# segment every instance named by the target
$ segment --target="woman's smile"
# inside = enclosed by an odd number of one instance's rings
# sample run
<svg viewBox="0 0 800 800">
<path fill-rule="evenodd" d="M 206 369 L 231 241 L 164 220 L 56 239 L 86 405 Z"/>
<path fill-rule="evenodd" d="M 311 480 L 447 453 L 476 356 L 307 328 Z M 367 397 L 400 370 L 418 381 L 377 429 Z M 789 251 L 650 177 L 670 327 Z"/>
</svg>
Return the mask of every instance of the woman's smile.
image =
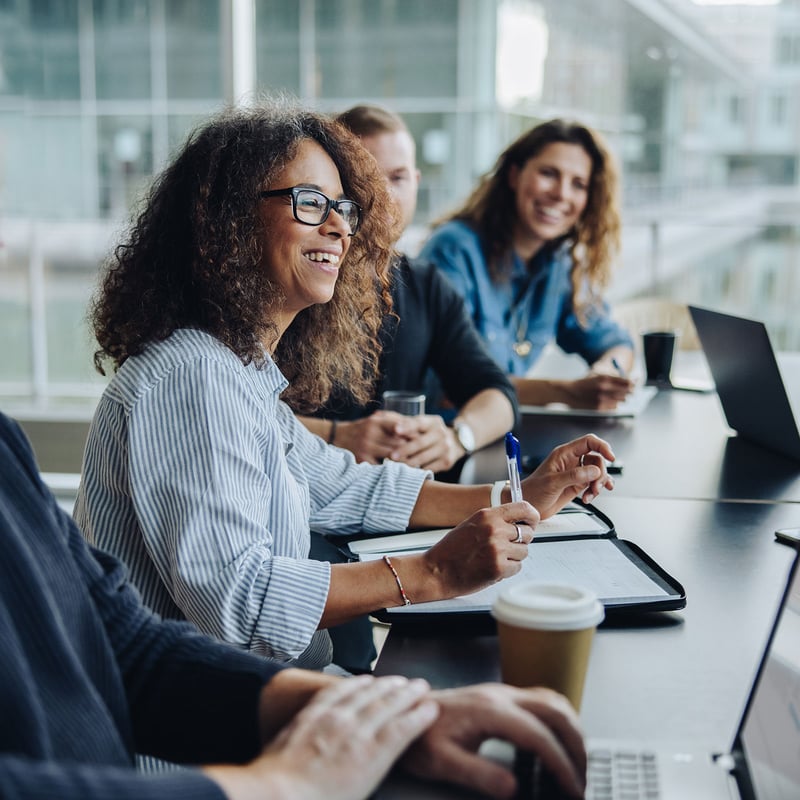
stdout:
<svg viewBox="0 0 800 800">
<path fill-rule="evenodd" d="M 341 258 L 341 254 L 333 251 L 324 251 L 318 250 L 305 253 L 306 258 L 323 266 L 323 270 L 338 275 L 338 268 Z"/>
</svg>

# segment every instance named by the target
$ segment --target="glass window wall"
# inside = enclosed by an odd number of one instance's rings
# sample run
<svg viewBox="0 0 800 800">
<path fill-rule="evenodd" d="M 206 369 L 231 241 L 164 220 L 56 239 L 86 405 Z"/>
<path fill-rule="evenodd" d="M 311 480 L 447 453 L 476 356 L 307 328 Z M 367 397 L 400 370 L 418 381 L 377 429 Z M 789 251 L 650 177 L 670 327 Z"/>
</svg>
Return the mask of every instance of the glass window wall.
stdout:
<svg viewBox="0 0 800 800">
<path fill-rule="evenodd" d="M 97 100 L 119 101 L 137 99 L 146 100 L 153 94 L 152 71 L 152 52 L 151 41 L 153 25 L 153 9 L 149 0 L 130 0 L 123 2 L 116 0 L 98 0 L 93 6 L 93 13 L 91 38 L 94 45 L 94 77 Z"/>
<path fill-rule="evenodd" d="M 69 0 L 50 0 L 50 2 L 36 2 L 21 4 L 19 9 L 23 14 L 18 30 L 23 39 L 16 44 L 22 51 L 21 67 L 18 71 L 23 96 L 47 101 L 77 100 L 80 96 L 79 5 Z M 13 10 L 9 9 L 9 15 L 13 14 Z"/>
<path fill-rule="evenodd" d="M 531 125 L 557 115 L 578 118 L 604 133 L 621 166 L 624 202 L 624 248 L 611 297 L 658 293 L 686 299 L 713 298 L 719 305 L 766 319 L 782 347 L 800 347 L 800 325 L 787 310 L 797 296 L 798 160 L 800 156 L 799 3 L 723 7 L 676 0 L 255 0 L 253 87 L 259 93 L 288 93 L 319 109 L 336 113 L 357 102 L 381 103 L 404 116 L 415 139 L 422 178 L 416 221 L 408 238 L 410 250 L 425 236 L 430 222 L 459 204 L 509 141 Z M 147 184 L 190 130 L 229 100 L 233 59 L 246 50 L 233 37 L 230 10 L 252 0 L 4 0 L 0 5 L 0 257 L 3 341 L 14 342 L 13 359 L 0 365 L 0 395 L 24 384 L 51 398 L 97 392 L 85 313 L 96 270 Z"/>
<path fill-rule="evenodd" d="M 97 118 L 97 137 L 98 173 L 100 177 L 100 214 L 115 219 L 124 218 L 136 199 L 146 188 L 153 173 L 153 137 L 151 116 L 136 115 L 105 115 Z"/>
<path fill-rule="evenodd" d="M 285 92 L 297 96 L 302 93 L 301 76 L 308 76 L 305 82 L 310 82 L 316 73 L 313 45 L 305 48 L 302 57 L 300 51 L 301 10 L 309 4 L 303 1 L 287 3 L 282 0 L 256 0 L 256 55 L 257 85 L 263 93 Z M 313 30 L 306 30 L 306 36 L 313 39 Z"/>
<path fill-rule="evenodd" d="M 345 98 L 358 97 L 391 99 L 398 98 L 452 97 L 457 94 L 458 0 L 441 0 L 435 3 L 418 0 L 361 0 L 343 3 L 338 0 L 320 0 L 316 5 L 317 87 L 319 95 L 329 98 Z"/>
<path fill-rule="evenodd" d="M 26 242 L 22 241 L 17 243 L 5 242 L 0 261 L 0 337 L 4 352 L 1 380 L 6 388 L 6 394 L 21 396 L 31 396 L 33 387 L 33 361 L 31 343 L 31 304 L 28 254 L 24 248 Z"/>
<path fill-rule="evenodd" d="M 166 90 L 169 99 L 199 99 L 218 104 L 223 95 L 222 77 L 221 7 L 219 0 L 170 0 L 165 5 L 164 33 L 167 83 Z"/>
</svg>

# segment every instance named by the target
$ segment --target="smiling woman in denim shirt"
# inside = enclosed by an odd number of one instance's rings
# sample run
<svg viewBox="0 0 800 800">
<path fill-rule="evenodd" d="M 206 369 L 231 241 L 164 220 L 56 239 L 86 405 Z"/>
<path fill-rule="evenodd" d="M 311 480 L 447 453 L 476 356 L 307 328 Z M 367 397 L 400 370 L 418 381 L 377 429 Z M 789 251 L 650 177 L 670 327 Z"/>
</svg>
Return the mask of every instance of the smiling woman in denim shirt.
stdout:
<svg viewBox="0 0 800 800">
<path fill-rule="evenodd" d="M 630 334 L 611 319 L 601 293 L 609 282 L 613 258 L 619 246 L 619 221 L 616 172 L 611 156 L 596 133 L 579 124 L 553 119 L 526 132 L 506 149 L 460 210 L 434 231 L 419 255 L 435 262 L 462 294 L 475 322 L 496 361 L 510 374 L 522 405 L 561 402 L 573 407 L 612 409 L 634 388 L 627 376 L 634 360 Z M 576 380 L 536 379 L 525 377 L 553 338 L 564 352 L 580 354 L 591 368 L 586 376 Z"/>
</svg>

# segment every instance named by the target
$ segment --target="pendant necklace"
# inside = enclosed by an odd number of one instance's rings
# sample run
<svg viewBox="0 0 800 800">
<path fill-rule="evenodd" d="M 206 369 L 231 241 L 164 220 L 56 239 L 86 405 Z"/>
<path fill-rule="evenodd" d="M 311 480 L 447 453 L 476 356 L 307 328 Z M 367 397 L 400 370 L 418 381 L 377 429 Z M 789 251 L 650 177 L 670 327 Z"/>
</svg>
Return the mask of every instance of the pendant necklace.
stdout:
<svg viewBox="0 0 800 800">
<path fill-rule="evenodd" d="M 514 352 L 520 357 L 523 358 L 527 357 L 530 353 L 532 348 L 531 342 L 526 339 L 519 340 L 519 330 L 517 341 L 514 342 L 513 347 Z"/>
<path fill-rule="evenodd" d="M 530 317 L 530 305 L 529 290 L 533 281 L 533 276 L 530 276 L 523 289 L 519 297 L 512 307 L 512 318 L 516 323 L 516 341 L 513 343 L 512 348 L 518 357 L 524 358 L 528 356 L 532 349 L 532 343 L 527 339 L 526 335 L 528 330 Z"/>
</svg>

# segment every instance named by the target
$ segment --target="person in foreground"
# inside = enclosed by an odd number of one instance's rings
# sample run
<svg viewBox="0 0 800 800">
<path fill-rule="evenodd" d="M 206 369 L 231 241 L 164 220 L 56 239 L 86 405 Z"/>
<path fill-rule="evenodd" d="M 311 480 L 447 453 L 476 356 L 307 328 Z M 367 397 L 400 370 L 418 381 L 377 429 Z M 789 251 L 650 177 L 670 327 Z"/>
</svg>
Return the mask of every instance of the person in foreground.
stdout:
<svg viewBox="0 0 800 800">
<path fill-rule="evenodd" d="M 329 800 L 367 797 L 399 757 L 401 768 L 424 778 L 448 779 L 498 797 L 511 797 L 516 788 L 513 775 L 476 755 L 482 740 L 496 736 L 537 752 L 567 790 L 578 796 L 583 792 L 586 758 L 576 715 L 565 698 L 547 690 L 521 690 L 493 683 L 433 693 L 424 681 L 363 676 L 348 679 L 288 668 L 203 637 L 189 623 L 159 620 L 126 581 L 124 567 L 111 556 L 88 547 L 75 526 L 40 480 L 30 448 L 17 425 L 0 413 L 0 668 L 0 796 L 5 800 L 114 798 L 118 800 L 214 799 Z M 200 767 L 156 774 L 138 773 L 132 765 L 135 750 Z"/>
<path fill-rule="evenodd" d="M 604 467 L 613 454 L 607 443 L 591 434 L 556 448 L 523 485 L 524 501 L 489 508 L 492 485 L 452 485 L 431 480 L 431 473 L 401 463 L 357 464 L 353 455 L 308 432 L 283 400 L 311 409 L 325 400 L 334 386 L 348 387 L 361 400 L 368 396 L 378 356 L 377 332 L 385 309 L 391 252 L 390 207 L 383 177 L 356 138 L 328 117 L 276 104 L 222 115 L 198 130 L 158 180 L 128 240 L 119 247 L 104 277 L 93 316 L 101 360 L 108 356 L 118 370 L 100 400 L 88 436 L 74 517 L 88 540 L 126 561 L 147 605 L 164 617 L 190 619 L 204 632 L 238 646 L 302 666 L 321 669 L 331 662 L 331 644 L 326 628 L 381 608 L 468 594 L 519 571 L 536 523 L 579 495 L 587 500 L 613 485 Z M 327 535 L 455 526 L 427 553 L 361 563 L 332 564 L 309 559 L 310 528 Z M 510 500 L 508 488 L 494 494 L 498 502 Z"/>
<path fill-rule="evenodd" d="M 379 334 L 382 346 L 378 378 L 368 404 L 357 404 L 345 393 L 335 394 L 311 417 L 300 417 L 307 427 L 330 442 L 353 452 L 359 461 L 379 463 L 386 457 L 437 472 L 448 470 L 467 454 L 500 438 L 514 426 L 517 414 L 516 394 L 509 380 L 490 355 L 467 312 L 462 299 L 434 264 L 399 255 L 393 264 L 391 292 L 394 313 L 385 316 Z M 419 181 L 414 140 L 400 116 L 377 106 L 357 105 L 337 116 L 339 121 L 355 134 L 375 159 L 386 181 L 400 225 L 394 230 L 398 238 L 414 219 Z M 380 409 L 383 390 L 424 391 L 428 370 L 432 370 L 456 416 L 448 427 L 438 412 L 412 418 Z"/>
<path fill-rule="evenodd" d="M 449 277 L 464 298 L 475 323 L 496 360 L 511 376 L 521 404 L 542 405 L 557 401 L 573 407 L 611 410 L 634 389 L 628 374 L 633 364 L 633 346 L 629 333 L 611 319 L 601 293 L 610 280 L 612 262 L 620 243 L 616 172 L 612 158 L 597 133 L 582 125 L 556 119 L 539 125 L 521 135 L 499 157 L 493 169 L 487 173 L 464 205 L 432 233 L 419 255 L 434 262 Z M 554 340 L 563 351 L 579 354 L 591 366 L 588 375 L 576 380 L 536 379 L 526 377 L 548 343 Z"/>
</svg>

